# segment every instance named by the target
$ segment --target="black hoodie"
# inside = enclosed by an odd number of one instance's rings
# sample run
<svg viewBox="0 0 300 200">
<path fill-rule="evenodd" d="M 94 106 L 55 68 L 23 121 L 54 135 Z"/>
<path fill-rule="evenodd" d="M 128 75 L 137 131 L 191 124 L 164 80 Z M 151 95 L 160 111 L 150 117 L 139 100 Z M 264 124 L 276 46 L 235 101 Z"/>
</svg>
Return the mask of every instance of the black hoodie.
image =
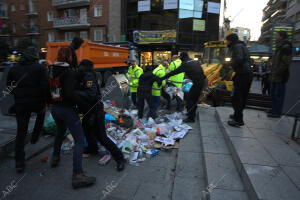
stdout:
<svg viewBox="0 0 300 200">
<path fill-rule="evenodd" d="M 140 96 L 148 97 L 152 95 L 152 86 L 155 81 L 157 81 L 158 77 L 157 77 L 154 75 L 153 75 L 151 70 L 147 71 L 145 71 L 139 78 L 139 85 L 137 91 L 137 95 Z"/>
</svg>

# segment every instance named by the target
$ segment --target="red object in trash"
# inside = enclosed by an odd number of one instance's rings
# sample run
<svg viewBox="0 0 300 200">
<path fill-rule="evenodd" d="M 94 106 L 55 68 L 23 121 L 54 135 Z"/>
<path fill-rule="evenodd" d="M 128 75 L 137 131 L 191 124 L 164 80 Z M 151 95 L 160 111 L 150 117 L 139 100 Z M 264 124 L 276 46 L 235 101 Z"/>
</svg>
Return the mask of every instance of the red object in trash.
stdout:
<svg viewBox="0 0 300 200">
<path fill-rule="evenodd" d="M 110 123 L 106 123 L 106 129 L 109 128 L 110 128 Z"/>
<path fill-rule="evenodd" d="M 45 156 L 41 158 L 40 161 L 43 162 L 47 162 L 48 160 L 48 156 Z"/>
<path fill-rule="evenodd" d="M 158 128 L 156 128 L 156 135 L 160 135 L 160 129 Z"/>
<path fill-rule="evenodd" d="M 114 100 L 110 101 L 111 106 L 116 106 L 116 102 L 117 101 Z"/>
</svg>

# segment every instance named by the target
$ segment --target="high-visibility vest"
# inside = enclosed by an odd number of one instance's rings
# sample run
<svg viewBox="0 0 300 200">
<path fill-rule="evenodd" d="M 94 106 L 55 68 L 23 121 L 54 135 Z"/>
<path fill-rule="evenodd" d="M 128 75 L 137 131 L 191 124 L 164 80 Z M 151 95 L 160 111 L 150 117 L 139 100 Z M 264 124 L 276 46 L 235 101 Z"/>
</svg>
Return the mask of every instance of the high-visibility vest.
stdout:
<svg viewBox="0 0 300 200">
<path fill-rule="evenodd" d="M 157 82 L 154 82 L 152 86 L 152 95 L 155 96 L 161 96 L 161 91 L 162 87 L 166 84 L 165 79 L 163 82 L 162 80 L 162 85 L 160 86 L 158 86 Z M 154 69 L 152 73 L 156 76 L 160 78 L 165 76 L 166 74 L 166 69 L 162 64 L 160 65 L 156 68 Z"/>
<path fill-rule="evenodd" d="M 132 93 L 136 93 L 137 91 L 139 78 L 143 73 L 143 69 L 141 68 L 137 65 L 133 68 L 134 67 L 130 66 L 127 73 L 126 74 L 127 78 L 129 79 L 130 87 L 130 92 Z"/>
<path fill-rule="evenodd" d="M 179 74 L 169 77 L 168 81 L 177 87 L 181 88 L 182 86 L 183 81 L 185 73 L 184 72 Z M 168 69 L 170 73 L 176 69 L 181 66 L 182 61 L 180 59 L 176 59 L 176 60 L 171 62 Z"/>
</svg>

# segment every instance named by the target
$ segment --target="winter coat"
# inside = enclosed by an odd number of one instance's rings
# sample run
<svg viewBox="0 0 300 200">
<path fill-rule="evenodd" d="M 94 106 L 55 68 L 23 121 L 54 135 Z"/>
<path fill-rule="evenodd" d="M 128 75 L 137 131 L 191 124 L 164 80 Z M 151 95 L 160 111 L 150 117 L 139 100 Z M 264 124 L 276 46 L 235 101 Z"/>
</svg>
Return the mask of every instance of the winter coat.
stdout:
<svg viewBox="0 0 300 200">
<path fill-rule="evenodd" d="M 13 66 L 9 71 L 7 78 L 7 88 L 12 87 L 14 88 L 12 92 L 14 96 L 15 101 L 16 105 L 26 106 L 45 105 L 47 96 L 48 82 L 47 68 L 45 66 L 38 64 L 33 61 L 25 61 L 20 63 Z"/>
<path fill-rule="evenodd" d="M 236 73 L 237 75 L 240 74 L 252 74 L 252 71 L 250 61 L 250 57 L 249 52 L 244 42 L 240 41 L 236 41 L 238 42 L 235 42 L 229 46 L 229 52 L 230 50 L 232 60 L 231 61 L 231 65 L 233 69 Z"/>
<path fill-rule="evenodd" d="M 138 96 L 149 97 L 151 96 L 152 87 L 153 83 L 159 78 L 157 76 L 153 75 L 151 70 L 143 73 L 139 78 L 139 85 L 137 89 L 137 94 Z"/>
<path fill-rule="evenodd" d="M 292 48 L 291 43 L 287 41 L 282 41 L 284 42 L 279 43 L 277 49 L 272 58 L 272 62 L 271 69 L 270 78 L 271 82 L 282 83 L 283 83 L 287 82 L 289 75 L 289 70 L 292 58 Z"/>
</svg>

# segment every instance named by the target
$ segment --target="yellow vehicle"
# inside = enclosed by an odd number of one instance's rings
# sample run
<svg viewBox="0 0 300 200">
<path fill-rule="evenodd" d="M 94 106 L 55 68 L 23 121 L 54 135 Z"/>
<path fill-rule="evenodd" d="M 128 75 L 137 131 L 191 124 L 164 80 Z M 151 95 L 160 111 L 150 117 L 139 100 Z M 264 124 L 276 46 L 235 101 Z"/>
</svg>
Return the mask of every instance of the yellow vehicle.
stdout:
<svg viewBox="0 0 300 200">
<path fill-rule="evenodd" d="M 227 49 L 226 42 L 224 41 L 211 41 L 204 44 L 205 48 L 204 49 L 203 62 L 202 67 L 206 76 L 208 80 L 208 85 L 210 88 L 214 88 L 217 84 L 221 84 L 225 85 L 227 90 L 230 91 L 232 90 L 233 81 L 232 83 L 233 72 L 228 64 L 231 59 L 230 57 L 227 57 Z"/>
</svg>

